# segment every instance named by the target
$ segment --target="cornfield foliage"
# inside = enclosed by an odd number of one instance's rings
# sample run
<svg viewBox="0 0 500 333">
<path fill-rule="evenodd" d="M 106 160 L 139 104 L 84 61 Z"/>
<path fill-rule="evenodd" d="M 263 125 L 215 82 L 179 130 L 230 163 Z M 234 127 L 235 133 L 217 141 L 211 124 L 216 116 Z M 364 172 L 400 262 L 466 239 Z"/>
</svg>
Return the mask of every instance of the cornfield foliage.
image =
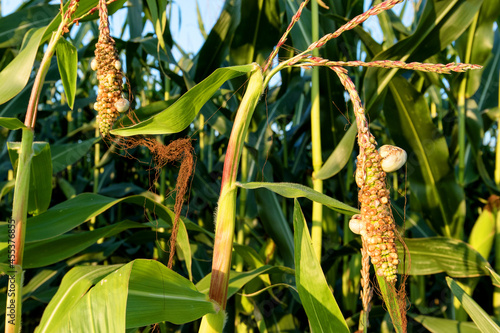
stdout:
<svg viewBox="0 0 500 333">
<path fill-rule="evenodd" d="M 206 32 L 199 8 L 197 21 L 205 42 L 197 54 L 185 53 L 170 31 L 175 0 L 110 0 L 55 1 L 26 0 L 11 14 L 0 18 L 0 293 L 2 325 L 6 332 L 210 332 L 278 332 L 500 332 L 500 167 L 499 128 L 500 30 L 500 2 L 496 0 L 376 0 L 367 7 L 364 1 L 226 0 L 214 28 Z M 387 212 L 395 252 L 383 258 L 399 261 L 398 274 L 379 263 L 362 223 L 369 211 L 368 200 L 376 200 Z M 399 171 L 378 173 L 365 166 L 364 143 L 402 147 L 407 153 L 406 163 Z M 361 22 L 370 7 L 384 38 L 380 43 Z M 118 11 L 126 12 L 126 20 L 110 32 L 105 20 Z M 382 192 L 372 199 L 363 185 L 385 179 Z M 411 22 L 402 19 L 407 11 L 414 13 Z M 350 230 L 355 225 L 363 230 L 361 237 Z M 128 31 L 129 39 L 114 33 Z"/>
</svg>

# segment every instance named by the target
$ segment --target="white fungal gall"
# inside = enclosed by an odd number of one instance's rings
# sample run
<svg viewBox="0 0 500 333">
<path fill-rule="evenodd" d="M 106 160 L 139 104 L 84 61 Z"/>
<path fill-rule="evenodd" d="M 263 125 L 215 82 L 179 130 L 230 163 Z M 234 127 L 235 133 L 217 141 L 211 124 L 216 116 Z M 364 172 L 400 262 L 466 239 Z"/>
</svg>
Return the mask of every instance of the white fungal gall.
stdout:
<svg viewBox="0 0 500 333">
<path fill-rule="evenodd" d="M 402 149 L 398 147 L 390 145 L 385 145 L 379 148 L 379 153 L 382 158 L 381 165 L 383 171 L 388 172 L 393 172 L 397 170 L 403 166 L 407 159 L 407 153 Z"/>
<path fill-rule="evenodd" d="M 114 63 L 114 66 L 116 70 L 120 70 L 122 67 L 121 62 L 118 60 L 117 59 Z"/>
<path fill-rule="evenodd" d="M 361 234 L 364 230 L 364 224 L 362 220 L 361 219 L 361 215 L 357 214 L 358 215 L 354 215 L 349 222 L 349 227 L 351 231 L 355 234 Z"/>
<path fill-rule="evenodd" d="M 126 111 L 129 109 L 129 105 L 130 105 L 128 100 L 124 98 L 120 98 L 115 104 L 117 111 L 121 113 Z"/>
<path fill-rule="evenodd" d="M 91 69 L 94 71 L 96 71 L 98 66 L 97 60 L 94 58 L 93 60 L 92 58 L 91 65 Z"/>
</svg>

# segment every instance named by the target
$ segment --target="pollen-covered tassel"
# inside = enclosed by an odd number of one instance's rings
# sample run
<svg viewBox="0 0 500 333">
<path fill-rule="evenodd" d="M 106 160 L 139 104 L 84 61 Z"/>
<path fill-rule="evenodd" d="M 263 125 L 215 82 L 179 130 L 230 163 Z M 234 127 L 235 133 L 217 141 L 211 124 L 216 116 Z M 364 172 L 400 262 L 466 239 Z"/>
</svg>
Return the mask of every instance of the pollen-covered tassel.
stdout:
<svg viewBox="0 0 500 333">
<path fill-rule="evenodd" d="M 95 52 L 95 58 L 91 63 L 91 68 L 97 70 L 97 76 L 99 83 L 97 101 L 94 105 L 95 110 L 98 111 L 98 115 L 97 120 L 102 136 L 107 136 L 120 112 L 128 111 L 129 106 L 129 102 L 122 97 L 123 72 L 121 70 L 122 67 L 119 59 L 114 40 L 110 36 L 106 2 L 103 0 L 99 0 L 100 24 L 99 28 L 100 33 Z"/>
</svg>

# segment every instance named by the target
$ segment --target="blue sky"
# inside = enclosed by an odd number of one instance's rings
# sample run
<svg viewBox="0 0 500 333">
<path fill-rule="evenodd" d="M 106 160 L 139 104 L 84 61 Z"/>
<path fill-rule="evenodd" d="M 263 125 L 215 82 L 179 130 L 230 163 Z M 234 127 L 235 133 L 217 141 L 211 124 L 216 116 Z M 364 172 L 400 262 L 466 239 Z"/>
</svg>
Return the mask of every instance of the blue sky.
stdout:
<svg viewBox="0 0 500 333">
<path fill-rule="evenodd" d="M 222 8 L 225 0 L 173 0 L 172 17 L 170 23 L 170 27 L 174 38 L 186 52 L 196 53 L 204 42 L 203 38 L 199 30 L 196 9 L 196 3 L 198 2 L 205 28 L 207 34 L 216 22 Z M 0 0 L 2 16 L 12 13 L 22 2 L 22 0 Z M 371 17 L 365 24 L 365 29 L 369 30 L 374 38 L 379 41 L 383 38 L 378 26 L 376 17 Z M 407 0 L 407 11 L 405 18 L 410 21 L 413 14 L 413 0 Z M 126 15 L 126 9 L 122 9 L 113 15 L 113 19 L 122 23 Z M 403 5 L 400 4 L 395 7 L 395 11 L 399 12 Z M 365 0 L 365 7 L 369 7 L 370 0 Z M 149 31 L 153 30 L 152 25 L 149 23 L 147 27 Z M 55 0 L 52 3 L 59 3 L 59 1 Z"/>
</svg>

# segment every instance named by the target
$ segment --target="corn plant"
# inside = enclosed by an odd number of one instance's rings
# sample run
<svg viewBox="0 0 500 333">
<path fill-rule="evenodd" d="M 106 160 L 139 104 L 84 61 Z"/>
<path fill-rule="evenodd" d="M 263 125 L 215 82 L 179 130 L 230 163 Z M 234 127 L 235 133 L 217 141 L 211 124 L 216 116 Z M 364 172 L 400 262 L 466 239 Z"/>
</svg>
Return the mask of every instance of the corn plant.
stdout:
<svg viewBox="0 0 500 333">
<path fill-rule="evenodd" d="M 31 31 L 20 25 L 14 35 L 0 34 L 2 51 L 0 123 L 9 161 L 0 165 L 6 171 L 1 193 L 6 222 L 2 224 L 2 243 L 5 301 L 5 331 L 65 332 L 180 331 L 220 332 L 224 330 L 251 331 L 385 332 L 474 330 L 497 331 L 498 295 L 490 286 L 499 286 L 497 254 L 499 173 L 498 128 L 498 29 L 499 5 L 493 0 L 462 1 L 450 0 L 414 4 L 415 21 L 406 27 L 391 8 L 411 5 L 400 0 L 378 1 L 364 12 L 362 3 L 343 4 L 332 1 L 226 1 L 216 25 L 205 35 L 207 40 L 195 58 L 186 53 L 176 62 L 171 53 L 175 44 L 169 29 L 172 5 L 169 1 L 130 1 L 126 23 L 131 40 L 111 36 L 112 14 L 124 6 L 124 0 L 70 1 L 56 5 L 27 4 L 0 21 L 0 28 L 27 18 Z M 377 43 L 361 26 L 371 16 L 377 16 L 386 39 Z M 145 35 L 141 9 L 156 33 Z M 25 109 L 24 124 L 16 117 Z M 38 55 L 41 61 L 30 77 Z M 55 53 L 58 65 L 50 64 Z M 92 31 L 93 41 L 84 39 Z M 281 83 L 273 83 L 279 72 Z"/>
</svg>

